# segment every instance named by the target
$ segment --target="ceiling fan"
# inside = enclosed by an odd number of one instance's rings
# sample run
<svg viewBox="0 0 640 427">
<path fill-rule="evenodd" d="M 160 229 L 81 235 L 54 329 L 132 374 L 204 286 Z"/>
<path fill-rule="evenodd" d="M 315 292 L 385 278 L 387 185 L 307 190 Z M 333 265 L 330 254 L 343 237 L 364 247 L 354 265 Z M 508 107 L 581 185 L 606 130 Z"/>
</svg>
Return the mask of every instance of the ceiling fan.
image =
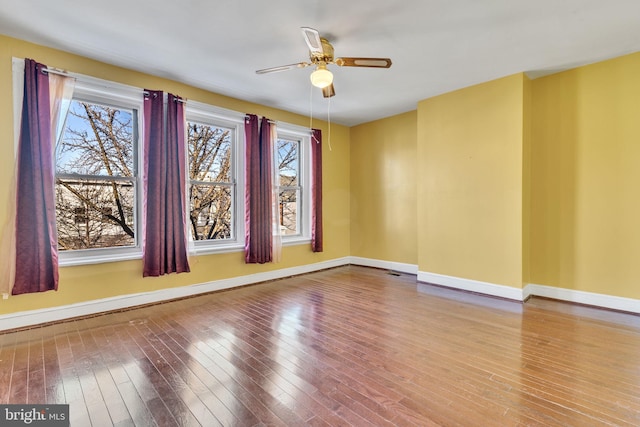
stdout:
<svg viewBox="0 0 640 427">
<path fill-rule="evenodd" d="M 334 58 L 334 49 L 330 42 L 325 38 L 320 36 L 317 30 L 307 27 L 302 27 L 302 33 L 307 45 L 309 49 L 309 57 L 311 62 L 302 62 L 258 70 L 255 72 L 258 74 L 263 74 L 288 70 L 295 68 L 303 68 L 314 65 L 316 68 L 310 76 L 311 82 L 314 86 L 321 88 L 325 99 L 335 95 L 335 90 L 333 84 L 333 74 L 327 69 L 327 65 L 334 64 L 339 66 L 381 68 L 389 68 L 392 64 L 391 59 L 387 58 L 342 57 Z"/>
</svg>

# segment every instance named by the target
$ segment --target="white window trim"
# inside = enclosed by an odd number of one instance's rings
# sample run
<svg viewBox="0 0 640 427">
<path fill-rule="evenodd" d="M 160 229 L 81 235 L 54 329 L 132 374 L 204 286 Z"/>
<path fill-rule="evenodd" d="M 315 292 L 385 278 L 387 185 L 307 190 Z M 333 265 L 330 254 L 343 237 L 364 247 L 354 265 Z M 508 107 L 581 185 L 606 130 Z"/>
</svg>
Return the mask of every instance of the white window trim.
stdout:
<svg viewBox="0 0 640 427">
<path fill-rule="evenodd" d="M 100 248 L 65 251 L 59 251 L 59 267 L 102 263 L 138 259 L 142 258 L 143 208 L 142 194 L 143 190 L 143 165 L 142 161 L 143 151 L 143 108 L 144 98 L 143 89 L 82 75 L 68 73 L 71 77 L 76 77 L 76 82 L 72 99 L 79 99 L 100 104 L 112 105 L 118 107 L 133 109 L 137 111 L 137 134 L 135 163 L 136 175 L 135 183 L 136 187 L 135 201 L 136 207 L 134 220 L 135 228 L 135 245 L 127 247 Z"/>
<path fill-rule="evenodd" d="M 234 190 L 234 203 L 232 207 L 233 227 L 233 238 L 219 241 L 214 240 L 194 241 L 190 229 L 186 229 L 189 246 L 189 252 L 194 255 L 203 255 L 244 250 L 245 240 L 245 226 L 244 185 L 245 181 L 244 172 L 244 128 L 245 114 L 199 102 L 189 100 L 186 105 L 185 112 L 186 122 L 192 121 L 234 129 L 234 139 L 232 143 L 232 147 Z M 186 181 L 187 188 L 185 192 L 188 198 L 189 177 Z M 189 158 L 187 153 L 186 159 L 188 171 Z M 187 211 L 189 209 L 189 200 L 186 200 Z M 188 144 L 186 137 L 184 142 Z M 188 154 L 188 146 L 185 150 Z"/>
<path fill-rule="evenodd" d="M 302 212 L 299 216 L 301 221 L 299 234 L 287 236 L 283 234 L 282 239 L 283 246 L 289 246 L 307 243 L 311 243 L 311 163 L 310 159 L 311 153 L 311 131 L 304 127 L 281 122 L 276 122 L 278 138 L 285 139 L 296 139 L 300 140 L 299 150 L 300 188 L 300 196 L 302 200 L 300 207 Z"/>
<path fill-rule="evenodd" d="M 14 130 L 14 157 L 17 161 L 17 156 L 19 144 L 19 140 L 23 102 L 24 80 L 24 74 L 25 66 L 24 59 L 12 57 L 13 84 Z"/>
</svg>

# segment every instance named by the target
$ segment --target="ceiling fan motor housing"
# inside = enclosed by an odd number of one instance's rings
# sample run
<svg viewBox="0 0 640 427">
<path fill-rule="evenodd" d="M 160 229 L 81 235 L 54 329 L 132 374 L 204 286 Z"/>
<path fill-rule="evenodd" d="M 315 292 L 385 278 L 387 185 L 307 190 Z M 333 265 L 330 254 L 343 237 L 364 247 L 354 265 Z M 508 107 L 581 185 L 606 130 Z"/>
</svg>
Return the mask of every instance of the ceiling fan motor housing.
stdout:
<svg viewBox="0 0 640 427">
<path fill-rule="evenodd" d="M 327 63 L 332 63 L 334 58 L 334 48 L 326 38 L 320 37 L 322 48 L 322 52 L 316 51 L 310 51 L 310 60 L 314 63 L 322 62 Z"/>
</svg>

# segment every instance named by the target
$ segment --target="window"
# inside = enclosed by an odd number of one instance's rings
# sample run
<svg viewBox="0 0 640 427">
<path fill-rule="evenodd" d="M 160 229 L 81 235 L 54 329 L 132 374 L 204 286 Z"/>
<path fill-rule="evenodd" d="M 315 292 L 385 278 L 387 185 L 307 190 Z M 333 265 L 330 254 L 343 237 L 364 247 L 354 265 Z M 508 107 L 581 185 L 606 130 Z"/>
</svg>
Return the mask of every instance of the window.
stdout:
<svg viewBox="0 0 640 427">
<path fill-rule="evenodd" d="M 309 159 L 310 151 L 307 147 L 310 142 L 309 131 L 289 125 L 278 123 L 278 135 L 274 157 L 278 200 L 278 209 L 280 216 L 280 227 L 284 242 L 288 242 L 310 239 L 310 194 L 308 187 L 310 180 L 310 163 Z"/>
<path fill-rule="evenodd" d="M 61 136 L 57 142 L 55 153 L 56 175 L 55 193 L 57 230 L 61 264 L 71 264 L 103 260 L 139 257 L 140 251 L 138 232 L 139 207 L 141 186 L 139 182 L 138 147 L 139 124 L 138 113 L 141 109 L 142 95 L 139 89 L 135 95 L 116 86 L 105 92 L 104 83 L 97 84 L 85 78 L 77 83 Z"/>
<path fill-rule="evenodd" d="M 193 122 L 188 122 L 189 173 L 190 225 L 192 240 L 225 240 L 233 237 L 232 216 L 234 201 L 235 190 L 232 178 L 232 146 L 231 142 L 233 133 L 231 129 Z"/>
<path fill-rule="evenodd" d="M 291 140 L 278 138 L 276 148 L 276 158 L 278 206 L 280 221 L 281 232 L 283 236 L 294 235 L 298 235 L 300 222 L 298 215 L 300 211 L 298 204 L 301 188 L 299 178 L 300 174 L 299 161 L 300 141 L 296 140 Z"/>
<path fill-rule="evenodd" d="M 237 155 L 239 142 L 243 140 L 243 115 L 192 101 L 188 101 L 186 113 L 187 119 L 188 171 L 188 197 L 189 215 L 188 219 L 189 235 L 197 252 L 204 252 L 243 245 L 244 233 L 243 222 L 244 210 L 238 200 L 238 189 L 242 184 L 242 156 Z"/>
</svg>

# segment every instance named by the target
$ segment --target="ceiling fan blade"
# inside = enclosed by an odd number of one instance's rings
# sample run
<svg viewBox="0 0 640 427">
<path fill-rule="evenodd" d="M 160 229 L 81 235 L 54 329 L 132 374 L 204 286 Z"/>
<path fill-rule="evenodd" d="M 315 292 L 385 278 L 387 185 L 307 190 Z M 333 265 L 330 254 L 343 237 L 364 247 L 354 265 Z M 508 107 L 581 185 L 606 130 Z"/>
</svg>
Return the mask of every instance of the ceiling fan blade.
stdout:
<svg viewBox="0 0 640 427">
<path fill-rule="evenodd" d="M 365 67 L 380 68 L 389 68 L 392 64 L 391 59 L 387 58 L 367 58 L 345 57 L 335 59 L 334 63 L 339 66 Z"/>
<path fill-rule="evenodd" d="M 299 62 L 301 63 L 297 63 L 285 65 L 274 67 L 258 70 L 257 69 L 256 74 L 264 74 L 268 73 L 284 71 L 295 68 L 303 68 L 308 66 L 312 64 L 305 62 Z"/>
<path fill-rule="evenodd" d="M 329 98 L 335 96 L 335 91 L 334 86 L 335 85 L 331 84 L 330 85 L 323 88 L 322 89 L 323 97 L 325 98 Z"/>
<path fill-rule="evenodd" d="M 311 54 L 317 53 L 318 54 L 323 54 L 323 49 L 321 40 L 318 31 L 312 28 L 306 27 L 301 27 L 302 33 L 307 45 L 308 45 Z"/>
</svg>

